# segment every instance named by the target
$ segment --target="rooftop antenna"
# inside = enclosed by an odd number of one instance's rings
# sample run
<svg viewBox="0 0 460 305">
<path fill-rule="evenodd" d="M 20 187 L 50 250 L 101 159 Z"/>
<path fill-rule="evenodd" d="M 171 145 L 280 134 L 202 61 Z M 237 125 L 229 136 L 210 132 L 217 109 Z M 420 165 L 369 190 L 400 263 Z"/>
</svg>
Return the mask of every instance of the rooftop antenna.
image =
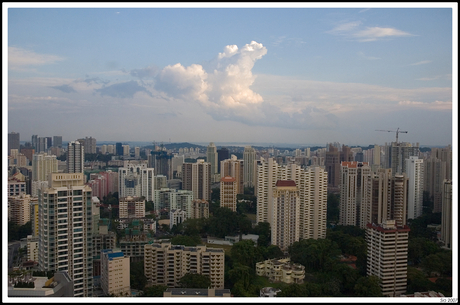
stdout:
<svg viewBox="0 0 460 305">
<path fill-rule="evenodd" d="M 401 133 L 408 133 L 408 131 L 400 131 L 399 128 L 399 126 L 396 131 L 394 130 L 375 130 L 377 131 L 392 132 L 396 132 L 396 143 L 398 143 L 398 134 Z"/>
</svg>

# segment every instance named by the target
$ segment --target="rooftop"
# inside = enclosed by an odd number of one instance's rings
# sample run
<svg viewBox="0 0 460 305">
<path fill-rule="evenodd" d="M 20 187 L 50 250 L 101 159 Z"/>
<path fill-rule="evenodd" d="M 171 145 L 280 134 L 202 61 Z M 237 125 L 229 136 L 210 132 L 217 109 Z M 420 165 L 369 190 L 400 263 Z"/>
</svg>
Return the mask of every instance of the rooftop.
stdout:
<svg viewBox="0 0 460 305">
<path fill-rule="evenodd" d="M 295 181 L 291 180 L 279 180 L 276 182 L 276 186 L 279 187 L 295 187 L 296 185 Z"/>
</svg>

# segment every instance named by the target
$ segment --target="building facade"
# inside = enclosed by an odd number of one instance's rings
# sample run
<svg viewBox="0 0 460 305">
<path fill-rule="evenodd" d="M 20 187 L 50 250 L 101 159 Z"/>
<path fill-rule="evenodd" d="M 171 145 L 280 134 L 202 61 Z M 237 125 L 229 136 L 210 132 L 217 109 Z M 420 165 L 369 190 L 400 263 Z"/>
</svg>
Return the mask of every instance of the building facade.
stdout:
<svg viewBox="0 0 460 305">
<path fill-rule="evenodd" d="M 39 191 L 39 264 L 40 271 L 66 271 L 74 284 L 74 297 L 91 297 L 93 289 L 92 285 L 93 281 L 92 274 L 93 261 L 92 238 L 92 223 L 91 216 L 92 206 L 91 189 L 84 184 L 84 173 L 50 173 L 48 187 Z"/>
<path fill-rule="evenodd" d="M 415 156 L 411 156 L 406 161 L 406 168 L 405 172 L 408 178 L 408 195 L 407 218 L 410 219 L 415 219 L 422 216 L 423 210 L 423 197 L 424 185 L 423 181 L 424 177 L 424 167 L 423 160 Z"/>
<path fill-rule="evenodd" d="M 130 258 L 124 255 L 123 252 L 115 252 L 111 249 L 106 249 L 101 251 L 101 287 L 103 291 L 106 296 L 130 296 L 131 291 L 130 288 Z"/>
<path fill-rule="evenodd" d="M 244 194 L 244 161 L 242 160 L 237 160 L 237 157 L 233 154 L 230 159 L 226 159 L 220 162 L 220 171 L 221 177 L 230 176 L 234 178 L 235 178 L 237 187 L 237 194 Z"/>
<path fill-rule="evenodd" d="M 447 249 L 452 249 L 452 217 L 453 219 L 452 212 L 452 180 L 445 179 L 443 185 L 442 199 L 441 224 L 441 240 L 444 244 Z"/>
<path fill-rule="evenodd" d="M 224 259 L 225 255 L 223 249 L 211 248 L 204 246 L 189 247 L 178 245 L 171 245 L 171 243 L 154 243 L 145 245 L 144 252 L 144 273 L 148 280 L 148 284 L 157 285 L 164 285 L 172 288 L 177 287 L 180 279 L 187 273 L 196 273 L 209 276 L 211 283 L 211 288 L 220 289 L 224 289 Z"/>
<path fill-rule="evenodd" d="M 406 293 L 407 283 L 407 265 L 408 237 L 410 229 L 406 226 L 398 226 L 394 220 L 386 220 L 380 224 L 368 224 L 366 231 L 367 253 L 367 276 L 374 275 L 381 279 L 380 287 L 383 295 L 391 297 L 398 297 L 402 294 Z"/>
<path fill-rule="evenodd" d="M 243 178 L 244 186 L 247 187 L 254 187 L 256 183 L 256 174 L 257 170 L 256 166 L 256 151 L 253 147 L 249 146 L 244 147 L 243 158 L 243 171 L 244 169 Z"/>
<path fill-rule="evenodd" d="M 145 216 L 145 199 L 142 197 L 136 197 L 128 196 L 126 197 L 120 197 L 119 200 L 119 218 L 144 218 Z"/>
<path fill-rule="evenodd" d="M 85 153 L 84 146 L 81 142 L 77 141 L 72 141 L 68 143 L 67 152 L 67 157 L 66 161 L 67 167 L 67 172 L 70 173 L 83 173 L 84 169 L 84 165 Z"/>
<path fill-rule="evenodd" d="M 118 185 L 119 197 L 126 197 L 130 196 L 135 197 L 144 197 L 148 201 L 153 201 L 155 185 L 154 184 L 154 168 L 148 168 L 146 164 L 134 164 L 127 161 L 123 167 L 119 168 L 118 173 Z"/>
<path fill-rule="evenodd" d="M 234 212 L 236 212 L 237 206 L 237 188 L 236 179 L 230 176 L 226 176 L 221 178 L 220 185 L 220 207 L 224 207 L 229 209 Z"/>
</svg>

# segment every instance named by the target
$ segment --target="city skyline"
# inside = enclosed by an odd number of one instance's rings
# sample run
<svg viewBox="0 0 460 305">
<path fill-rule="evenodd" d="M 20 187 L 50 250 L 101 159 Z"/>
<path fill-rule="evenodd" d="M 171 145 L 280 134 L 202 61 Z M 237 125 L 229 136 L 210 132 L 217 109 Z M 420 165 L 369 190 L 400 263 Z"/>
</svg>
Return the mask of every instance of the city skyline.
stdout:
<svg viewBox="0 0 460 305">
<path fill-rule="evenodd" d="M 380 129 L 409 131 L 399 137 L 399 141 L 435 146 L 455 145 L 452 137 L 456 130 L 456 107 L 457 89 L 452 87 L 452 82 L 457 82 L 457 6 L 439 4 L 406 8 L 365 3 L 333 8 L 309 7 L 302 5 L 249 7 L 228 5 L 219 7 L 192 5 L 180 8 L 135 6 L 121 3 L 115 7 L 93 8 L 87 4 L 70 8 L 56 5 L 10 5 L 4 12 L 4 63 L 7 55 L 8 70 L 4 71 L 4 94 L 7 131 L 20 133 L 22 141 L 28 141 L 33 134 L 51 136 L 59 133 L 68 142 L 89 134 L 100 141 L 214 142 L 267 143 L 327 143 L 335 141 L 349 145 L 380 144 L 394 141 L 394 134 L 374 131 Z"/>
</svg>

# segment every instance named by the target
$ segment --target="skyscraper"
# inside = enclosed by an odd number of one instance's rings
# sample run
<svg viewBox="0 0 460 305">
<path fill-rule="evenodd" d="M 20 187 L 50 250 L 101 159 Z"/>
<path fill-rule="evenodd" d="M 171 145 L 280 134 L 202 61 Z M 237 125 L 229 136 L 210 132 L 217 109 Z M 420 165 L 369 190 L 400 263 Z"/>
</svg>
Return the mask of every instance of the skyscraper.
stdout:
<svg viewBox="0 0 460 305">
<path fill-rule="evenodd" d="M 67 156 L 67 161 L 66 159 L 67 167 L 67 172 L 70 173 L 83 173 L 84 169 L 84 163 L 85 153 L 83 144 L 82 144 L 78 141 L 72 141 L 68 143 Z"/>
<path fill-rule="evenodd" d="M 189 190 L 193 191 L 193 199 L 201 199 L 209 201 L 211 198 L 211 167 L 210 163 L 206 162 L 202 159 L 198 159 L 195 163 L 184 163 L 182 166 L 182 188 L 185 190 Z"/>
<path fill-rule="evenodd" d="M 340 153 L 337 147 L 336 147 L 331 144 L 329 146 L 329 150 L 330 151 L 326 152 L 325 165 L 328 176 L 328 188 L 332 188 L 333 189 L 338 187 L 340 182 Z"/>
<path fill-rule="evenodd" d="M 346 225 L 359 226 L 364 229 L 367 225 L 367 221 L 362 221 L 362 214 L 364 211 L 365 204 L 368 194 L 367 183 L 372 173 L 370 168 L 367 162 L 347 162 L 345 161 L 341 163 L 340 186 L 340 204 L 339 225 Z"/>
<path fill-rule="evenodd" d="M 407 142 L 392 142 L 391 145 L 388 156 L 386 156 L 388 159 L 387 163 L 389 164 L 386 168 L 391 168 L 393 176 L 397 174 L 401 174 L 405 172 L 406 166 L 406 160 L 411 156 L 418 156 L 419 152 L 419 144 L 417 143 L 413 145 Z"/>
<path fill-rule="evenodd" d="M 126 162 L 125 166 L 118 169 L 118 185 L 119 197 L 128 197 L 126 196 L 139 197 L 144 196 L 147 201 L 153 201 L 154 195 L 154 184 L 155 180 L 154 175 L 154 168 L 148 168 L 146 164 L 137 164 Z"/>
<path fill-rule="evenodd" d="M 218 158 L 218 173 L 221 173 L 221 161 L 229 159 L 230 157 L 228 148 L 222 147 L 221 149 L 217 150 Z"/>
<path fill-rule="evenodd" d="M 19 152 L 20 146 L 20 134 L 15 132 L 10 132 L 12 133 L 8 133 L 8 155 L 12 154 L 11 153 L 11 149 L 17 149 Z"/>
<path fill-rule="evenodd" d="M 66 271 L 74 284 L 74 297 L 91 297 L 93 289 L 92 281 L 93 255 L 92 251 L 91 188 L 84 184 L 84 173 L 53 173 L 49 176 L 48 187 L 39 191 L 39 252 L 39 267 L 41 271 Z"/>
<path fill-rule="evenodd" d="M 53 136 L 53 146 L 56 147 L 62 148 L 62 136 Z"/>
<path fill-rule="evenodd" d="M 299 241 L 300 233 L 300 197 L 298 188 L 294 180 L 278 180 L 273 191 L 273 220 L 271 224 L 272 228 L 271 233 L 271 245 L 277 245 L 281 250 L 286 251 L 294 242 Z"/>
<path fill-rule="evenodd" d="M 221 178 L 220 187 L 220 206 L 223 207 L 228 208 L 234 212 L 236 212 L 237 204 L 237 190 L 236 179 L 230 176 L 226 176 Z"/>
<path fill-rule="evenodd" d="M 58 161 L 55 155 L 49 155 L 45 153 L 38 154 L 34 154 L 32 161 L 32 178 L 31 191 L 31 195 L 35 197 L 38 196 L 38 189 L 42 187 L 42 186 L 46 186 L 48 182 L 48 178 L 49 174 L 58 172 Z"/>
<path fill-rule="evenodd" d="M 257 171 L 256 164 L 256 150 L 250 146 L 246 146 L 244 149 L 243 156 L 243 165 L 244 171 L 243 178 L 244 186 L 247 187 L 254 187 L 256 183 L 257 179 L 255 175 L 256 175 Z"/>
<path fill-rule="evenodd" d="M 220 174 L 221 172 L 221 177 L 230 176 L 236 179 L 237 190 L 237 194 L 244 194 L 244 186 L 243 182 L 244 178 L 243 176 L 244 166 L 244 161 L 242 160 L 237 160 L 237 156 L 233 155 L 232 154 L 231 159 L 228 159 L 221 161 L 221 169 Z"/>
<path fill-rule="evenodd" d="M 207 148 L 207 155 L 206 153 L 207 158 L 207 162 L 210 163 L 211 167 L 211 176 L 212 182 L 215 182 L 215 178 L 214 177 L 218 172 L 218 158 L 217 149 L 214 143 L 212 142 L 211 141 Z"/>
<path fill-rule="evenodd" d="M 91 137 L 85 137 L 84 141 L 85 153 L 90 154 L 95 154 L 96 152 L 96 139 Z"/>
<path fill-rule="evenodd" d="M 406 161 L 406 169 L 405 171 L 408 177 L 408 196 L 407 219 L 414 219 L 422 216 L 423 210 L 423 190 L 424 185 L 423 181 L 424 177 L 424 169 L 423 160 L 415 156 L 411 156 Z"/>
<path fill-rule="evenodd" d="M 305 239 L 312 238 L 317 239 L 326 237 L 327 192 L 327 174 L 322 166 L 312 166 L 304 168 L 294 163 L 290 163 L 286 165 L 278 165 L 272 157 L 267 160 L 261 160 L 257 172 L 258 177 L 257 190 L 257 213 L 256 218 L 257 222 L 268 222 L 272 225 L 274 209 L 273 200 L 273 193 L 277 180 L 293 180 L 296 184 L 299 190 L 300 206 L 299 211 L 300 215 L 299 222 L 299 234 L 300 238 Z"/>
<path fill-rule="evenodd" d="M 123 147 L 122 143 L 118 142 L 116 144 L 116 155 L 119 156 L 123 156 Z"/>
<path fill-rule="evenodd" d="M 452 250 L 452 181 L 445 179 L 443 185 L 442 197 L 441 226 L 441 239 L 445 247 Z"/>
<path fill-rule="evenodd" d="M 383 296 L 397 297 L 406 292 L 407 284 L 407 266 L 408 236 L 410 230 L 408 226 L 398 226 L 394 220 L 386 220 L 379 224 L 368 224 L 366 231 L 367 253 L 367 275 L 374 275 L 380 278 L 380 285 Z"/>
</svg>

